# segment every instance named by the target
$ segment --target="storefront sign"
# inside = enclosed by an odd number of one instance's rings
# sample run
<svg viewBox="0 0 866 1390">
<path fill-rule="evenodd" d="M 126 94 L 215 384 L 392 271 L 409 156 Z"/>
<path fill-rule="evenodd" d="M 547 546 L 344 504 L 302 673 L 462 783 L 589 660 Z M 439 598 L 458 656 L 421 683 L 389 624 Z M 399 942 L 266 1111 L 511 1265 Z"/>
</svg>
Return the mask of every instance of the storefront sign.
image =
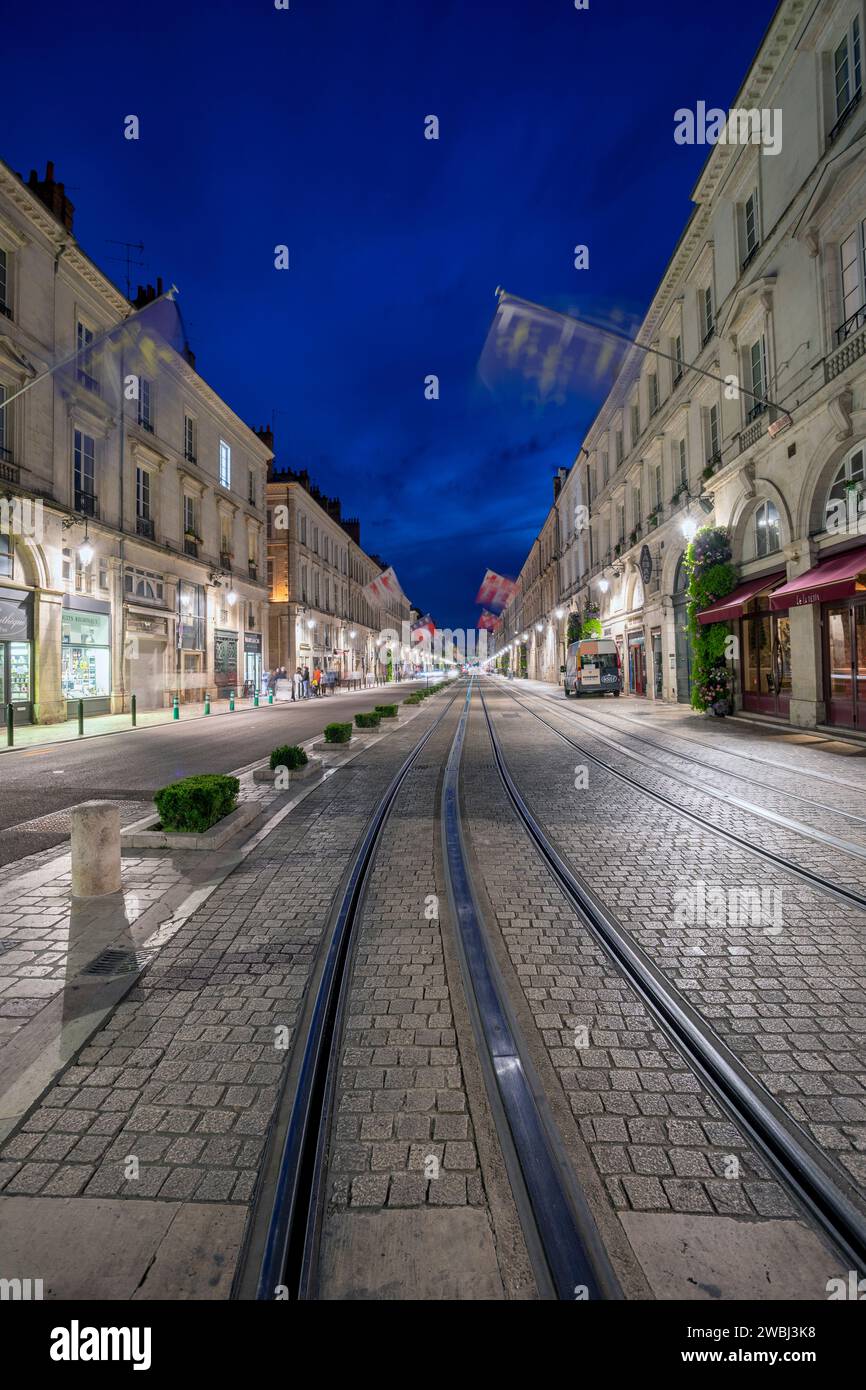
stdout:
<svg viewBox="0 0 866 1390">
<path fill-rule="evenodd" d="M 32 595 L 28 592 L 3 589 L 0 593 L 0 640 L 29 640 L 31 636 L 32 612 Z"/>
<path fill-rule="evenodd" d="M 244 635 L 244 649 L 245 653 L 260 653 L 262 649 L 262 633 L 252 633 L 246 632 Z"/>
<path fill-rule="evenodd" d="M 167 619 L 158 617 L 148 617 L 128 612 L 127 617 L 127 631 L 133 633 L 152 636 L 156 638 L 167 639 L 168 634 Z"/>
<path fill-rule="evenodd" d="M 651 579 L 653 571 L 653 563 L 651 554 L 648 546 L 644 544 L 641 549 L 639 560 L 639 569 L 644 585 L 648 585 Z"/>
<path fill-rule="evenodd" d="M 108 614 L 63 610 L 62 619 L 62 640 L 64 644 L 108 646 L 110 639 L 110 619 Z"/>
</svg>

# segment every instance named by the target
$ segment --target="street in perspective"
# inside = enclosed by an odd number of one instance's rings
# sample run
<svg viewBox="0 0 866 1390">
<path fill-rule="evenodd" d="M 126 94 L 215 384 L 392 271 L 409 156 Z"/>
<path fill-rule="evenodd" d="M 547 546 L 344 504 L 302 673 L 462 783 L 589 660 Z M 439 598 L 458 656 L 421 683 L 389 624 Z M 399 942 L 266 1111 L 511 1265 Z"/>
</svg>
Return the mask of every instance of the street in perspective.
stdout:
<svg viewBox="0 0 866 1390">
<path fill-rule="evenodd" d="M 567 1335 L 616 1342 L 621 1367 L 795 1363 L 827 1370 L 856 1343 L 849 1304 L 866 1300 L 866 106 L 862 99 L 864 0 L 736 2 L 725 11 L 591 0 L 485 6 L 304 3 L 180 10 L 156 2 L 149 19 L 170 64 L 143 48 L 131 16 L 86 5 L 101 45 L 65 6 L 10 15 L 0 174 L 0 1303 L 26 1304 L 39 1370 L 103 1361 L 142 1371 L 225 1369 L 252 1337 L 276 1357 L 303 1303 L 449 1305 L 571 1303 Z M 68 102 L 70 58 L 88 97 Z"/>
</svg>

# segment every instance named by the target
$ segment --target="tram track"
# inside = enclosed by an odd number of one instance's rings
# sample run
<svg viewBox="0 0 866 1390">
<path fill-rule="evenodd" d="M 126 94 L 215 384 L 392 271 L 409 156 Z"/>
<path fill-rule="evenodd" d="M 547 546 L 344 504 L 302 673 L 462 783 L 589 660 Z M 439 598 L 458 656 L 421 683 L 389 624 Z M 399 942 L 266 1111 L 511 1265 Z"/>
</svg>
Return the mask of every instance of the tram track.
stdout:
<svg viewBox="0 0 866 1390">
<path fill-rule="evenodd" d="M 525 710 L 581 755 L 613 777 L 700 827 L 704 831 L 717 835 L 771 864 L 781 872 L 856 910 L 866 912 L 866 894 L 832 881 L 812 870 L 800 865 L 738 833 L 709 821 L 672 798 L 632 777 L 586 748 L 584 744 L 569 736 L 514 692 L 504 690 L 517 706 Z M 737 797 L 709 788 L 693 779 L 670 771 L 631 751 L 607 737 L 592 730 L 587 736 L 614 746 L 619 754 L 636 758 L 653 771 L 696 790 L 702 795 L 764 818 L 782 828 L 854 857 L 866 859 L 866 849 L 815 830 Z M 569 710 L 560 712 L 559 718 L 571 722 L 582 717 L 580 712 Z"/>
<path fill-rule="evenodd" d="M 316 976 L 310 987 L 272 1131 L 269 1160 L 262 1172 L 266 1175 L 249 1230 L 234 1292 L 236 1297 L 268 1301 L 281 1297 L 294 1301 L 314 1298 L 324 1200 L 328 1134 L 339 1064 L 339 1044 L 350 985 L 352 950 L 382 833 L 404 783 L 426 747 L 447 716 L 459 694 L 456 690 L 442 711 L 405 758 L 377 804 L 351 858 L 331 906 Z"/>
<path fill-rule="evenodd" d="M 498 774 L 516 816 L 571 909 L 635 991 L 678 1052 L 762 1156 L 788 1192 L 855 1269 L 866 1270 L 866 1218 L 857 1203 L 855 1187 L 835 1163 L 786 1112 L 682 994 L 654 964 L 624 926 L 576 872 L 532 812 L 510 771 L 482 689 L 480 698 Z"/>
<path fill-rule="evenodd" d="M 539 1295 L 557 1300 L 621 1298 L 618 1279 L 552 1112 L 497 959 L 465 837 L 472 834 L 462 809 L 461 766 L 475 688 L 471 680 L 468 689 L 454 688 L 443 709 L 406 756 L 370 815 L 332 902 L 318 958 L 288 1064 L 234 1293 L 238 1298 L 309 1300 L 320 1296 L 319 1277 L 334 1116 L 339 1085 L 341 1040 L 350 1001 L 355 946 L 383 833 L 407 780 L 430 742 L 457 706 L 459 715 L 442 776 L 439 817 L 442 863 L 461 978 L 481 1074 Z M 676 1052 L 766 1163 L 803 1212 L 853 1268 L 866 1271 L 866 1224 L 852 1184 L 786 1112 L 649 958 L 632 936 L 574 871 L 531 812 L 511 774 L 482 689 L 479 696 L 495 768 L 518 825 L 574 915 L 654 1019 Z M 573 741 L 515 696 L 513 700 L 573 746 Z"/>
<path fill-rule="evenodd" d="M 638 733 L 622 730 L 633 742 L 641 744 L 667 756 L 689 763 L 720 776 L 761 788 L 775 795 L 811 806 L 832 816 L 839 816 L 866 826 L 866 816 L 778 786 L 747 774 L 720 767 L 706 759 L 698 758 Z M 564 708 L 564 712 L 573 717 L 582 719 L 611 733 L 620 731 L 612 727 L 607 718 L 601 719 L 583 707 L 575 708 L 568 702 L 532 691 L 529 697 L 538 699 L 558 709 Z M 736 804 L 758 811 L 764 809 L 735 798 Z M 621 724 L 625 717 L 617 711 L 610 715 L 611 719 Z M 749 755 L 733 753 L 725 756 L 744 757 Z M 858 846 L 862 853 L 866 858 L 866 848 Z M 866 788 L 861 788 L 861 795 L 866 796 Z M 845 786 L 852 788 L 853 784 L 845 782 Z M 792 827 L 798 828 L 795 822 L 790 822 Z M 808 773 L 807 777 L 820 774 Z M 677 738 L 684 737 L 676 733 Z"/>
<path fill-rule="evenodd" d="M 440 819 L 444 874 L 455 927 L 462 979 L 498 1138 L 540 1297 L 553 1300 L 620 1298 L 617 1279 L 582 1192 L 570 1168 L 490 948 L 474 891 L 462 834 L 460 804 L 460 763 L 472 690 L 470 683 L 444 771 Z M 460 695 L 459 689 L 401 766 L 374 811 L 332 905 L 321 971 L 311 995 L 286 1080 L 278 1160 L 248 1236 L 242 1272 L 236 1281 L 236 1296 L 267 1300 L 279 1296 L 299 1301 L 316 1297 L 328 1161 L 328 1146 L 339 1067 L 339 1043 L 350 990 L 354 941 L 383 831 L 408 775 Z"/>
</svg>

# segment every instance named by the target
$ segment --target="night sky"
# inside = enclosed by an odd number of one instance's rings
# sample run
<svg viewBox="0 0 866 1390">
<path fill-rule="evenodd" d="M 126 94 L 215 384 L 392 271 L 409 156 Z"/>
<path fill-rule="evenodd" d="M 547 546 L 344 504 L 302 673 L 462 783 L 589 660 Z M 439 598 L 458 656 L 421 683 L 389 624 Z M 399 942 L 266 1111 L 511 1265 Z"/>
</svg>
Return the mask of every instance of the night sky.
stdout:
<svg viewBox="0 0 866 1390">
<path fill-rule="evenodd" d="M 566 0 L 293 0 L 287 12 L 265 0 L 204 4 L 151 1 L 147 4 L 17 5 L 4 22 L 2 158 L 25 176 L 50 158 L 76 207 L 75 235 L 85 250 L 125 290 L 125 272 L 109 239 L 145 242 L 144 262 L 132 282 L 175 281 L 200 373 L 251 425 L 274 420 L 278 464 L 307 468 L 323 491 L 341 496 L 345 516 L 360 515 L 362 545 L 395 566 L 408 597 L 446 626 L 474 625 L 474 596 L 486 566 L 516 575 L 551 502 L 553 470 L 572 463 L 601 394 L 546 407 L 488 390 L 478 378 L 478 361 L 494 311 L 496 286 L 553 307 L 598 316 L 642 313 L 690 213 L 689 196 L 707 151 L 673 143 L 675 107 L 730 106 L 774 10 L 769 0 L 732 0 L 726 5 L 593 0 L 585 13 Z M 140 141 L 123 139 L 123 119 L 132 112 L 141 118 Z M 590 270 L 573 269 L 573 246 L 589 245 Z M 438 143 L 424 139 L 424 119 L 434 113 L 441 123 Z M 291 269 L 274 270 L 274 246 L 289 246 Z M 440 400 L 424 400 L 424 377 L 440 376 Z"/>
</svg>

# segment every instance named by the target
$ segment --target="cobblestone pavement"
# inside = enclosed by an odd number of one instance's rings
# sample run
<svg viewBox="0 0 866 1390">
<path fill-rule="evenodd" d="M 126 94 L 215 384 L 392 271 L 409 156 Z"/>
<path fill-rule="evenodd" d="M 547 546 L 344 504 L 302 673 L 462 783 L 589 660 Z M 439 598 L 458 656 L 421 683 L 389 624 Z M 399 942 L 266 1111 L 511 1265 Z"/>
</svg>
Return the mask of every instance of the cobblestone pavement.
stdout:
<svg viewBox="0 0 866 1390">
<path fill-rule="evenodd" d="M 514 970 L 582 1136 L 616 1209 L 761 1217 L 792 1216 L 789 1200 L 737 1129 L 726 1118 L 647 1013 L 641 1001 L 572 913 L 513 813 L 496 770 L 480 705 L 475 703 L 463 763 L 464 806 L 476 858 Z"/>
<path fill-rule="evenodd" d="M 831 835 L 851 845 L 855 861 L 860 850 L 861 879 L 866 879 L 866 783 L 848 782 L 837 777 L 827 781 L 811 779 L 807 770 L 778 769 L 749 761 L 746 754 L 719 753 L 711 747 L 659 730 L 655 724 L 651 729 L 640 716 L 619 717 L 604 705 L 600 711 L 595 703 L 547 699 L 538 706 L 539 711 L 569 712 L 577 730 L 603 737 L 610 752 L 617 744 L 629 749 L 633 777 L 643 761 L 653 764 L 680 787 L 687 781 L 698 784 L 698 789 L 732 796 L 796 822 L 807 832 Z M 760 837 L 767 820 L 743 809 L 744 835 Z M 666 794 L 677 796 L 675 787 Z"/>
<path fill-rule="evenodd" d="M 0 1188 L 7 1193 L 249 1203 L 295 1021 L 332 897 L 354 843 L 398 765 L 442 707 L 435 702 L 422 708 L 408 726 L 390 732 L 309 794 L 213 892 L 205 905 L 189 917 L 124 1000 L 0 1150 Z"/>
<path fill-rule="evenodd" d="M 536 705 L 540 715 L 564 722 L 557 725 L 608 765 L 700 816 L 707 823 L 735 833 L 776 854 L 793 865 L 803 867 L 838 885 L 863 893 L 866 888 L 866 826 L 840 816 L 832 806 L 814 807 L 775 791 L 743 783 L 718 771 L 696 768 L 677 759 L 674 750 L 654 751 L 635 741 L 632 730 L 626 733 L 613 725 L 610 715 L 601 723 L 593 710 L 585 713 L 582 706 L 563 702 L 560 710 L 547 700 Z M 741 806 L 733 806 L 717 798 L 719 793 L 735 796 L 799 823 L 806 831 L 833 836 L 852 845 L 850 852 L 767 819 Z M 852 793 L 854 805 L 863 813 L 864 797 Z"/>
<path fill-rule="evenodd" d="M 509 767 L 531 808 L 583 878 L 745 1064 L 862 1189 L 866 1183 L 866 962 L 863 914 L 809 888 L 729 842 L 683 818 L 582 758 L 490 681 L 484 688 Z M 675 796 L 711 821 L 744 833 L 744 816 L 679 787 Z M 561 717 L 545 703 L 544 715 L 605 761 L 621 765 L 613 751 L 581 729 L 564 709 Z M 756 926 L 738 916 L 732 890 L 768 890 L 769 917 Z M 799 842 L 799 858 L 821 873 L 828 873 L 828 852 Z M 760 841 L 787 855 L 781 836 L 763 823 Z M 711 895 L 718 888 L 725 894 L 720 911 Z M 863 875 L 851 875 L 861 889 Z"/>
<path fill-rule="evenodd" d="M 128 930 L 155 903 L 185 881 L 195 881 L 202 859 L 201 853 L 178 851 L 170 855 L 127 851 L 123 856 L 123 896 L 104 925 L 94 926 L 94 917 L 108 917 L 84 904 L 72 904 L 70 899 L 71 867 L 69 852 L 55 848 L 0 870 L 0 1040 L 8 1041 L 75 978 L 110 941 L 119 947 L 132 946 Z M 241 775 L 240 800 L 258 802 L 264 809 L 278 797 L 271 786 L 253 783 L 251 771 Z M 131 824 L 153 810 L 152 802 L 121 802 L 121 824 Z M 72 807 L 56 813 L 57 820 L 69 821 Z"/>
<path fill-rule="evenodd" d="M 338 1089 L 337 1115 L 330 1156 L 331 1206 L 396 1207 L 480 1205 L 484 1197 L 447 981 L 439 919 L 434 847 L 438 831 L 436 789 L 463 705 L 458 700 L 405 782 L 385 828 L 366 897 L 356 949 Z"/>
</svg>

